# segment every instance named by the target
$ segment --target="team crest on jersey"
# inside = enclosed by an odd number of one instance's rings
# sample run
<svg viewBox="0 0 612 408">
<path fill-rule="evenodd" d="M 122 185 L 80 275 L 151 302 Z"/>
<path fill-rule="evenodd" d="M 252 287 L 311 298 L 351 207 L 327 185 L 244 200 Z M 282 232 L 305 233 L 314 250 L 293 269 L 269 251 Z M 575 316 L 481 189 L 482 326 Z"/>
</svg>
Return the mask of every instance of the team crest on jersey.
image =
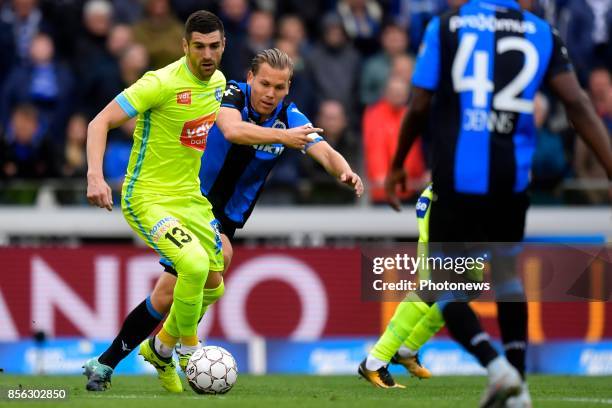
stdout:
<svg viewBox="0 0 612 408">
<path fill-rule="evenodd" d="M 219 102 L 221 102 L 223 94 L 223 89 L 221 87 L 217 87 L 215 90 L 215 99 Z"/>
<path fill-rule="evenodd" d="M 177 104 L 190 105 L 191 103 L 191 90 L 187 90 L 187 91 L 180 92 L 176 94 L 176 96 Z"/>
<path fill-rule="evenodd" d="M 205 151 L 208 133 L 214 124 L 216 115 L 214 113 L 207 115 L 191 121 L 185 122 L 180 137 L 181 144 L 188 147 L 201 151 Z"/>
<path fill-rule="evenodd" d="M 287 128 L 285 123 L 278 119 L 277 118 L 271 127 L 277 129 L 285 129 Z"/>
</svg>

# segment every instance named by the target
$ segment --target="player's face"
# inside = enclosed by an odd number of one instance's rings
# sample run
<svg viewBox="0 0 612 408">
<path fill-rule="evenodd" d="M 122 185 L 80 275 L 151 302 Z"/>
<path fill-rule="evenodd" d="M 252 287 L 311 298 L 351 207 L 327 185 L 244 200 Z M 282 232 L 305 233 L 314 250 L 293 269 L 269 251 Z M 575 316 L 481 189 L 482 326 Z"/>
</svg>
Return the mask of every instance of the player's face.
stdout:
<svg viewBox="0 0 612 408">
<path fill-rule="evenodd" d="M 189 41 L 183 38 L 183 48 L 188 60 L 190 69 L 200 80 L 208 80 L 219 66 L 224 49 L 225 43 L 225 39 L 218 30 L 207 34 L 203 34 L 198 32 L 193 32 Z"/>
<path fill-rule="evenodd" d="M 251 87 L 251 101 L 253 109 L 258 113 L 265 116 L 270 115 L 283 98 L 288 94 L 290 82 L 291 73 L 289 69 L 276 69 L 265 63 L 260 66 L 256 76 L 250 71 L 247 76 L 247 82 Z"/>
</svg>

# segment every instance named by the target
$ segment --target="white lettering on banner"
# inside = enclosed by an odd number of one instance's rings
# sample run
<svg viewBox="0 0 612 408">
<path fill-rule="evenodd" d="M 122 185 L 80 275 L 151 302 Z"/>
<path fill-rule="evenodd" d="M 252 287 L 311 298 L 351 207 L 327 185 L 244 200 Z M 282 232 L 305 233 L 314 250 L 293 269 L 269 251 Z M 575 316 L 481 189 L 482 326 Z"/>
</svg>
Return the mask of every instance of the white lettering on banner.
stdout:
<svg viewBox="0 0 612 408">
<path fill-rule="evenodd" d="M 129 258 L 127 265 L 127 292 L 126 313 L 132 310 L 146 298 L 151 292 L 153 288 L 151 284 L 152 280 L 157 279 L 164 269 L 159 263 L 159 257 L 156 255 L 143 255 Z"/>
<path fill-rule="evenodd" d="M 290 285 L 298 294 L 301 307 L 301 315 L 298 325 L 288 337 L 293 340 L 313 340 L 320 337 L 326 325 L 328 314 L 328 301 L 326 291 L 316 272 L 306 264 L 295 258 L 284 255 L 268 255 L 255 258 L 242 264 L 230 274 L 231 279 L 227 283 L 225 296 L 219 302 L 220 322 L 228 339 L 232 341 L 246 341 L 258 335 L 250 326 L 246 312 L 246 305 L 249 294 L 256 285 L 267 280 L 280 280 Z"/>
<path fill-rule="evenodd" d="M 8 308 L 1 291 L 0 292 L 0 341 L 13 341 L 19 339 L 19 335 Z"/>
<path fill-rule="evenodd" d="M 119 298 L 118 281 L 119 262 L 117 257 L 107 256 L 94 257 L 95 272 L 94 289 L 95 306 L 93 310 L 47 265 L 43 259 L 34 255 L 31 261 L 32 289 L 31 305 L 33 325 L 34 330 L 41 330 L 51 336 L 55 334 L 55 309 L 57 308 L 84 336 L 94 338 L 111 338 L 116 335 Z"/>
<path fill-rule="evenodd" d="M 588 375 L 608 375 L 612 374 L 612 349 L 604 349 L 600 350 L 588 348 L 581 352 L 579 361 L 584 373 Z"/>
</svg>

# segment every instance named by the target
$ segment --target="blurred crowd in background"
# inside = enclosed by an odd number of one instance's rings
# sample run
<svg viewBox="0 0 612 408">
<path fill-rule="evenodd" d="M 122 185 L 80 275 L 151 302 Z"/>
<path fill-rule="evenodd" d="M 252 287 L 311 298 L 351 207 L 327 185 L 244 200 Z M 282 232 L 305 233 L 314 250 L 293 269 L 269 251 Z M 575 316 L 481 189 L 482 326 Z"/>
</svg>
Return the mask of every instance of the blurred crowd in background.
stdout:
<svg viewBox="0 0 612 408">
<path fill-rule="evenodd" d="M 182 57 L 183 22 L 195 10 L 206 9 L 217 13 L 225 24 L 227 42 L 221 68 L 228 79 L 244 81 L 251 58 L 260 50 L 275 46 L 291 55 L 296 65 L 289 96 L 316 125 L 325 129 L 325 140 L 346 157 L 367 183 L 370 203 L 384 203 L 383 181 L 394 151 L 402 115 L 406 112 L 415 57 L 427 23 L 434 16 L 463 3 L 457 0 L 113 0 L 0 0 L 0 181 L 2 188 L 0 203 L 34 203 L 41 184 L 53 183 L 60 203 L 86 203 L 83 187 L 86 173 L 86 125 L 100 109 L 148 70 L 160 68 Z M 576 137 L 557 101 L 545 92 L 537 96 L 535 119 L 539 133 L 532 178 L 535 203 L 601 202 L 607 191 L 607 181 L 602 189 L 596 188 L 606 176 L 586 147 Z M 588 92 L 599 115 L 612 132 L 612 46 L 612 0 L 531 0 L 531 4 L 522 4 L 557 27 L 568 48 L 581 83 Z M 338 186 L 314 161 L 288 150 L 272 175 L 262 201 L 271 204 L 313 203 L 318 204 L 353 203 L 353 193 Z M 104 166 L 107 179 L 118 195 L 128 161 L 134 124 L 133 120 L 110 133 Z M 405 163 L 412 187 L 403 196 L 409 202 L 429 178 L 426 136 L 415 145 Z"/>
</svg>

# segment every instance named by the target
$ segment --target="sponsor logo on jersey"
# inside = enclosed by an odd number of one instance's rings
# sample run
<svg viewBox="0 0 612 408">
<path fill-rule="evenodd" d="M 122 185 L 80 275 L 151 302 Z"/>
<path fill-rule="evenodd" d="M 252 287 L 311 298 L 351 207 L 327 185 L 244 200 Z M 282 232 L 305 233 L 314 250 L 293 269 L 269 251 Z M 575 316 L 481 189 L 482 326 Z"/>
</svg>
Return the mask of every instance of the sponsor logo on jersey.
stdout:
<svg viewBox="0 0 612 408">
<path fill-rule="evenodd" d="M 177 101 L 177 104 L 190 105 L 191 103 L 191 90 L 181 92 L 177 93 L 176 97 Z"/>
<path fill-rule="evenodd" d="M 172 227 L 180 225 L 180 222 L 175 218 L 170 216 L 164 218 L 160 220 L 153 226 L 149 232 L 149 235 L 153 242 L 158 242 L 165 234 Z"/>
<path fill-rule="evenodd" d="M 185 122 L 180 137 L 181 144 L 188 147 L 201 151 L 204 151 L 206 147 L 207 137 L 211 128 L 213 127 L 215 120 L 215 113 L 210 114 L 191 121 Z"/>
<path fill-rule="evenodd" d="M 475 15 L 454 16 L 450 18 L 449 25 L 450 31 L 453 32 L 463 28 L 469 28 L 480 31 L 488 31 L 492 32 L 501 31 L 511 32 L 523 34 L 525 33 L 534 34 L 537 30 L 535 25 L 533 22 L 509 18 L 497 18 L 491 15 L 486 15 L 482 13 L 479 13 Z"/>
<path fill-rule="evenodd" d="M 429 207 L 431 201 L 429 198 L 425 197 L 420 197 L 417 202 L 416 205 L 416 210 L 417 218 L 424 218 L 426 214 Z"/>
<path fill-rule="evenodd" d="M 283 153 L 285 147 L 281 144 L 261 144 L 257 145 L 253 145 L 253 148 L 259 152 L 268 153 L 275 156 L 278 156 Z"/>
<path fill-rule="evenodd" d="M 239 91 L 239 88 L 236 86 L 232 84 L 230 84 L 226 90 L 223 92 L 224 96 L 229 96 L 234 94 L 234 91 Z"/>
</svg>

